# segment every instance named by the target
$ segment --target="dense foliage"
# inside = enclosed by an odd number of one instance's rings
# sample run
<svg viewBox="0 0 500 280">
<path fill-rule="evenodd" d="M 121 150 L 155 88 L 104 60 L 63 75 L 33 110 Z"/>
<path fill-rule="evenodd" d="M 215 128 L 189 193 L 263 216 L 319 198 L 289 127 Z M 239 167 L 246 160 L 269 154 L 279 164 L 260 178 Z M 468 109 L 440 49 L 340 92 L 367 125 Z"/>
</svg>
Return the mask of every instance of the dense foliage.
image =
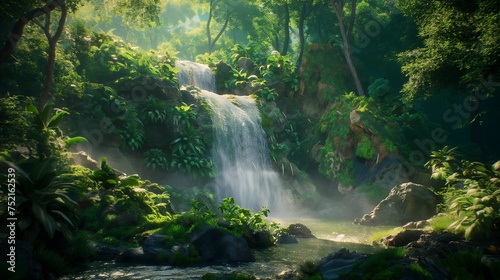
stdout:
<svg viewBox="0 0 500 280">
<path fill-rule="evenodd" d="M 459 160 L 455 152 L 456 148 L 446 148 L 433 152 L 432 158 L 426 165 L 432 169 L 432 177 L 436 179 L 441 179 L 446 181 L 446 188 L 443 193 L 445 199 L 444 203 L 446 210 L 453 214 L 455 220 L 449 227 L 450 230 L 458 231 L 461 227 L 465 227 L 465 238 L 469 239 L 479 233 L 489 236 L 492 230 L 497 230 L 500 222 L 500 160 L 490 166 L 477 162 L 471 162 L 467 160 Z"/>
<path fill-rule="evenodd" d="M 183 241 L 200 226 L 211 225 L 238 237 L 263 230 L 277 236 L 283 232 L 277 225 L 266 223 L 267 207 L 256 214 L 238 205 L 231 197 L 217 203 L 209 186 L 218 171 L 210 156 L 212 140 L 210 109 L 199 96 L 199 88 L 179 88 L 175 62 L 181 58 L 208 64 L 216 74 L 218 92 L 253 96 L 261 112 L 262 126 L 268 138 L 272 166 L 286 181 L 289 192 L 316 209 L 324 206 L 325 194 L 338 197 L 355 189 L 375 203 L 386 195 L 392 181 L 375 181 L 379 168 L 396 164 L 411 180 L 421 175 L 426 160 L 434 178 L 445 181 L 442 210 L 448 214 L 434 221 L 436 229 L 460 232 L 468 239 L 498 231 L 500 216 L 498 122 L 499 33 L 500 11 L 495 0 L 456 1 L 380 0 L 371 1 L 275 0 L 237 1 L 209 0 L 120 0 L 114 1 L 88 0 L 32 1 L 8 1 L 0 5 L 0 147 L 2 181 L 8 167 L 17 171 L 16 190 L 19 239 L 28 243 L 41 261 L 45 276 L 67 272 L 66 268 L 89 259 L 93 251 L 87 246 L 90 242 L 134 246 L 143 234 L 163 233 L 169 246 Z M 397 250 L 372 257 L 360 268 L 366 277 L 395 277 L 403 273 L 399 266 L 380 272 L 392 258 L 399 258 L 403 252 Z M 100 168 L 88 158 L 78 165 L 74 150 L 86 150 L 92 157 L 101 158 Z M 178 257 L 177 264 L 194 264 L 200 259 L 193 251 L 192 258 Z M 447 145 L 465 147 L 466 154 L 460 159 Z M 319 183 L 317 192 L 308 189 L 311 174 Z M 0 217 L 4 219 L 7 199 L 2 191 Z M 318 277 L 313 265 L 304 265 L 311 278 Z"/>
</svg>

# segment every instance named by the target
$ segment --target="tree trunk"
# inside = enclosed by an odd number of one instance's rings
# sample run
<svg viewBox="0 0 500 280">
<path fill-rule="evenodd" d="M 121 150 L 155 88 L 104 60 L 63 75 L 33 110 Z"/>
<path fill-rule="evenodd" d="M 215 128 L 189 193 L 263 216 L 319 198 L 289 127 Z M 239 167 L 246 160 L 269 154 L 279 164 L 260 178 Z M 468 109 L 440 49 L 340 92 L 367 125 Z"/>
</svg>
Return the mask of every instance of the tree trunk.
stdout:
<svg viewBox="0 0 500 280">
<path fill-rule="evenodd" d="M 54 9 L 63 4 L 64 4 L 64 0 L 55 0 L 47 2 L 43 7 L 33 9 L 28 12 L 15 23 L 11 31 L 8 36 L 0 53 L 0 66 L 12 51 L 17 45 L 24 32 L 24 27 L 31 21 L 35 18 L 39 17 L 43 15 L 50 14 Z"/>
<path fill-rule="evenodd" d="M 285 3 L 285 21 L 284 32 L 285 32 L 284 36 L 285 36 L 284 40 L 283 49 L 281 53 L 281 55 L 286 55 L 288 51 L 289 44 L 290 38 L 290 18 L 289 7 L 287 3 Z"/>
<path fill-rule="evenodd" d="M 211 0 L 210 3 L 209 16 L 207 22 L 206 31 L 207 35 L 208 49 L 209 54 L 211 54 L 211 47 L 212 45 L 211 40 L 211 36 L 210 27 L 211 21 L 213 14 L 213 4 L 214 0 Z"/>
<path fill-rule="evenodd" d="M 217 35 L 214 39 L 210 47 L 209 53 L 211 53 L 213 49 L 214 48 L 217 41 L 223 33 L 227 27 L 229 20 L 229 11 L 226 11 L 226 17 L 225 22 L 223 26 Z"/>
<path fill-rule="evenodd" d="M 304 26 L 305 16 L 306 18 L 307 3 L 308 2 L 304 1 L 301 8 L 301 12 L 298 25 L 299 33 L 299 44 L 300 50 L 296 65 L 296 72 L 298 73 L 302 60 L 302 57 L 304 53 L 305 43 Z"/>
<path fill-rule="evenodd" d="M 344 55 L 354 81 L 358 96 L 364 96 L 364 92 L 352 59 L 350 51 L 350 40 L 348 36 L 352 31 L 352 26 L 354 22 L 356 0 L 351 0 L 351 11 L 350 26 L 348 26 L 347 33 L 345 28 L 343 20 L 344 20 L 343 15 L 343 8 L 344 2 L 340 1 L 338 5 L 336 5 L 334 0 L 330 0 L 330 2 L 339 22 L 339 27 L 341 35 L 343 42 L 343 47 Z M 354 9 L 354 13 L 352 12 Z"/>
<path fill-rule="evenodd" d="M 51 37 L 50 30 L 50 14 L 46 14 L 46 23 L 44 28 L 44 32 L 47 38 L 49 43 L 48 58 L 46 74 L 45 79 L 44 86 L 41 93 L 39 98 L 37 107 L 40 112 L 42 111 L 49 98 L 50 90 L 51 90 L 54 78 L 56 51 L 57 43 L 61 35 L 64 28 L 65 23 L 67 16 L 67 8 L 65 4 L 61 4 L 61 14 L 55 34 Z"/>
</svg>

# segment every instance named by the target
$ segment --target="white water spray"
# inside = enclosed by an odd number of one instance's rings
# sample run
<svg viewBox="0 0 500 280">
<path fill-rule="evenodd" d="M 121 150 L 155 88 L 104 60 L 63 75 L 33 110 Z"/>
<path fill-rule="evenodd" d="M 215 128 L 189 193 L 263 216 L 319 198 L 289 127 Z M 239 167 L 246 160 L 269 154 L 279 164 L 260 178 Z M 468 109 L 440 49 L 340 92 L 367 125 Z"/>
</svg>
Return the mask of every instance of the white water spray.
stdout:
<svg viewBox="0 0 500 280">
<path fill-rule="evenodd" d="M 213 128 L 215 136 L 212 152 L 212 156 L 217 165 L 218 171 L 215 183 L 216 196 L 220 199 L 226 197 L 234 197 L 236 202 L 242 206 L 257 212 L 263 206 L 267 206 L 273 213 L 282 210 L 285 205 L 285 196 L 282 190 L 281 181 L 277 173 L 271 170 L 269 163 L 269 153 L 264 132 L 262 128 L 258 110 L 254 100 L 246 96 L 223 96 L 207 91 L 202 92 L 213 111 Z"/>
<path fill-rule="evenodd" d="M 201 92 L 213 112 L 211 116 L 213 124 L 214 138 L 213 146 L 211 151 L 213 159 L 217 167 L 217 176 L 215 180 L 215 193 L 218 200 L 228 197 L 233 197 L 236 203 L 257 212 L 263 206 L 268 207 L 272 213 L 282 212 L 286 207 L 286 195 L 282 188 L 282 183 L 278 174 L 272 170 L 269 161 L 269 153 L 265 133 L 262 127 L 258 109 L 254 100 L 248 96 L 220 95 L 205 89 L 214 89 L 215 82 L 206 82 L 214 80 L 212 72 L 207 66 L 191 62 L 176 65 L 188 73 L 179 75 L 180 84 L 189 83 L 203 89 Z"/>
<path fill-rule="evenodd" d="M 176 67 L 177 67 L 183 70 L 177 74 L 180 85 L 191 85 L 209 91 L 216 92 L 216 87 L 215 78 L 211 70 L 208 66 L 190 61 L 184 60 L 180 60 L 175 63 Z"/>
</svg>

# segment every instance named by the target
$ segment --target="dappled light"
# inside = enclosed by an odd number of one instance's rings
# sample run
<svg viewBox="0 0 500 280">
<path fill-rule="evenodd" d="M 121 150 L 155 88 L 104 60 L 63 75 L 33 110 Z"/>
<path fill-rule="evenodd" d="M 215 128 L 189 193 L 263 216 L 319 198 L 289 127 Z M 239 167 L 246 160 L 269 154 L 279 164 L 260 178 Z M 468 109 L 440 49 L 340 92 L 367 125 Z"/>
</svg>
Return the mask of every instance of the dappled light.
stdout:
<svg viewBox="0 0 500 280">
<path fill-rule="evenodd" d="M 496 1 L 341 0 L 115 0 L 4 1 L 0 7 L 0 218 L 6 225 L 0 233 L 0 275 L 6 279 L 282 279 L 500 279 L 500 141 L 499 137 L 500 101 L 500 9 Z"/>
</svg>

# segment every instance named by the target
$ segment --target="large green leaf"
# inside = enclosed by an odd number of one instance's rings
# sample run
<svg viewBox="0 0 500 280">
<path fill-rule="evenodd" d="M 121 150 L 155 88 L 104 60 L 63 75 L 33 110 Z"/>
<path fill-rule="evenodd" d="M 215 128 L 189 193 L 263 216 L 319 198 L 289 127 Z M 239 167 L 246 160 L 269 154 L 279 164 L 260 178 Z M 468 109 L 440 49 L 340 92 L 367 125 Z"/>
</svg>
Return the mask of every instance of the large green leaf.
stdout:
<svg viewBox="0 0 500 280">
<path fill-rule="evenodd" d="M 62 120 L 62 116 L 66 114 L 70 114 L 68 112 L 61 110 L 60 110 L 47 122 L 46 127 L 48 128 L 52 128 L 57 127 Z"/>
<path fill-rule="evenodd" d="M 69 147 L 74 144 L 81 142 L 88 142 L 88 140 L 84 137 L 72 137 L 74 138 L 70 138 L 65 141 L 66 147 Z"/>
<path fill-rule="evenodd" d="M 52 239 L 54 235 L 56 228 L 56 223 L 53 217 L 47 213 L 46 209 L 39 204 L 37 203 L 33 203 L 32 210 L 34 214 L 34 215 L 42 224 L 46 232 L 49 236 L 50 239 Z"/>
</svg>

